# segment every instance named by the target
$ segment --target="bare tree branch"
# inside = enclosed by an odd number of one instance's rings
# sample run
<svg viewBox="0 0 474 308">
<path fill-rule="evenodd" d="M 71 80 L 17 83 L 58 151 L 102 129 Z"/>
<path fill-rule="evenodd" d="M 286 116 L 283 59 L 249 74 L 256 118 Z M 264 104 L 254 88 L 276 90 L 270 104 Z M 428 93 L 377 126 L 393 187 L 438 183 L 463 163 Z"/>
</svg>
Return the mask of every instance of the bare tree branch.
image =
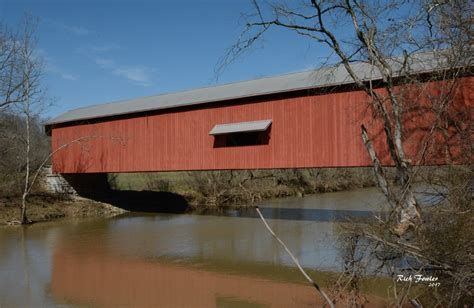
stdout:
<svg viewBox="0 0 474 308">
<path fill-rule="evenodd" d="M 334 308 L 334 304 L 333 303 L 327 295 L 319 286 L 304 270 L 297 259 L 291 252 L 287 246 L 285 244 L 273 231 L 266 221 L 264 217 L 257 206 L 255 208 L 260 218 L 269 232 L 278 242 L 285 250 L 291 258 L 292 260 L 309 283 L 311 283 L 314 287 L 321 295 L 329 306 L 332 308 Z"/>
</svg>

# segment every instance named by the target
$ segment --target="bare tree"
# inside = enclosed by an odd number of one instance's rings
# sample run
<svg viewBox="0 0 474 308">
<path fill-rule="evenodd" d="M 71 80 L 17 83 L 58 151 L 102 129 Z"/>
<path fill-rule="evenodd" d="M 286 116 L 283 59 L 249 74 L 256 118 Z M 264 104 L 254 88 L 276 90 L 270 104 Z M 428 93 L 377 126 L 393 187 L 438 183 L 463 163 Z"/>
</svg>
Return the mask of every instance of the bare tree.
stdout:
<svg viewBox="0 0 474 308">
<path fill-rule="evenodd" d="M 371 159 L 378 184 L 392 210 L 386 217 L 378 217 L 377 228 L 358 230 L 358 234 L 374 244 L 373 249 L 377 252 L 381 246 L 387 251 L 394 251 L 401 257 L 410 256 L 418 261 L 418 271 L 422 272 L 427 268 L 440 270 L 439 274 L 450 278 L 451 295 L 448 301 L 452 306 L 460 302 L 461 294 L 473 294 L 466 291 L 466 285 L 472 286 L 472 279 L 465 275 L 467 254 L 457 249 L 456 254 L 444 250 L 448 242 L 438 241 L 442 248 L 429 246 L 435 235 L 457 233 L 468 225 L 463 216 L 472 212 L 472 116 L 459 101 L 459 91 L 463 77 L 472 75 L 472 2 L 465 0 L 433 0 L 411 1 L 398 0 L 380 1 L 358 0 L 259 1 L 253 0 L 253 13 L 246 16 L 246 26 L 238 40 L 227 52 L 216 68 L 221 69 L 243 54 L 272 28 L 277 28 L 289 30 L 326 48 L 328 56 L 324 64 L 334 64 L 334 69 L 343 67 L 354 84 L 354 88 L 365 93 L 372 120 L 361 120 L 361 137 Z M 423 177 L 421 165 L 428 164 L 451 164 L 462 176 L 451 174 L 443 179 L 443 186 L 450 182 L 451 186 L 441 190 L 437 184 L 430 187 L 443 197 L 447 213 L 443 219 L 459 219 L 450 226 L 436 227 L 425 223 L 430 216 L 423 215 L 413 185 L 416 178 Z M 392 163 L 396 171 L 396 183 L 391 182 L 383 165 Z M 409 293 L 406 288 L 404 295 L 397 299 L 397 305 L 401 305 Z M 459 235 L 464 244 L 471 243 L 472 237 Z M 466 182 L 455 182 L 454 178 L 471 179 Z M 378 132 L 373 132 L 378 124 L 382 129 Z M 413 119 L 418 119 L 419 123 L 409 124 Z M 385 159 L 384 153 L 388 153 L 389 160 Z M 376 147 L 382 141 L 383 147 Z M 440 300 L 437 304 L 447 303 Z"/>
<path fill-rule="evenodd" d="M 399 187 L 391 187 L 380 161 L 380 154 L 376 150 L 364 124 L 361 123 L 361 135 L 372 160 L 379 186 L 390 204 L 398 213 L 397 224 L 393 231 L 401 235 L 410 227 L 421 221 L 421 212 L 412 188 L 413 169 L 412 162 L 416 159 L 406 154 L 404 123 L 406 111 L 415 103 L 405 95 L 404 86 L 419 83 L 420 79 L 413 67 L 419 70 L 439 68 L 443 75 L 443 80 L 449 81 L 442 94 L 435 99 L 431 98 L 432 110 L 438 109 L 433 126 L 436 127 L 446 111 L 451 99 L 450 95 L 456 83 L 452 81 L 459 77 L 462 69 L 471 65 L 469 33 L 471 21 L 469 1 L 422 1 L 418 3 L 403 1 L 363 1 L 355 0 L 319 1 L 313 0 L 299 3 L 280 1 L 266 2 L 262 5 L 253 0 L 255 14 L 247 16 L 246 27 L 236 44 L 230 48 L 220 63 L 221 68 L 243 53 L 258 40 L 272 27 L 285 28 L 324 45 L 344 67 L 357 88 L 365 92 L 376 117 L 381 120 L 385 141 L 391 160 L 397 171 Z M 424 58 L 423 51 L 430 51 L 432 56 L 429 60 Z M 441 77 L 437 73 L 434 78 Z"/>
<path fill-rule="evenodd" d="M 35 53 L 36 43 L 34 34 L 36 27 L 36 22 L 31 16 L 27 15 L 24 18 L 20 34 L 17 38 L 15 53 L 15 61 L 13 64 L 13 75 L 17 77 L 21 82 L 17 88 L 18 93 L 16 102 L 10 101 L 11 105 L 10 108 L 12 113 L 15 114 L 23 120 L 24 126 L 23 136 L 20 137 L 23 149 L 24 167 L 24 181 L 22 197 L 21 216 L 21 222 L 24 224 L 29 223 L 26 210 L 26 200 L 31 189 L 33 183 L 31 183 L 31 171 L 32 167 L 31 163 L 32 143 L 32 125 L 38 124 L 36 120 L 47 106 L 47 102 L 41 82 L 42 72 L 42 62 Z"/>
<path fill-rule="evenodd" d="M 12 32 L 7 26 L 0 24 L 0 111 L 7 109 L 9 106 L 22 100 L 24 93 L 21 89 L 24 83 L 23 75 L 18 70 L 21 45 L 22 43 L 21 38 L 21 34 Z"/>
</svg>

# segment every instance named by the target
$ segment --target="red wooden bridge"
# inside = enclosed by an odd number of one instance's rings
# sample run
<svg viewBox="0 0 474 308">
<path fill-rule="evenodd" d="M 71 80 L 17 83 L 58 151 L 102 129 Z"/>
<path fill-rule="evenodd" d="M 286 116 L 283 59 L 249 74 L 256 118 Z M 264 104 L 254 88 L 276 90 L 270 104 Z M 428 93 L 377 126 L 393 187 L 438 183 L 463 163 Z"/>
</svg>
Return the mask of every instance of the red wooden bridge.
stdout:
<svg viewBox="0 0 474 308">
<path fill-rule="evenodd" d="M 53 156 L 53 173 L 96 173 L 197 170 L 287 168 L 370 166 L 370 160 L 360 136 L 360 127 L 363 123 L 368 129 L 379 153 L 386 153 L 383 134 L 380 123 L 374 119 L 365 94 L 354 89 L 354 85 L 343 66 L 285 75 L 106 104 L 72 110 L 46 123 L 46 130 L 52 137 L 53 150 L 67 144 Z M 418 105 L 405 112 L 404 119 L 406 134 L 405 144 L 409 153 L 418 153 L 420 143 L 434 117 L 429 100 L 419 98 L 419 84 L 410 94 Z M 460 78 L 454 104 L 450 104 L 450 112 L 463 121 L 470 121 L 473 92 L 473 80 L 471 76 Z M 375 84 L 381 79 L 368 64 L 359 63 L 355 65 L 362 78 Z M 441 81 L 430 81 L 421 86 L 432 96 L 439 92 Z M 418 74 L 430 74 L 430 70 L 419 64 L 417 70 Z M 450 143 L 456 143 L 455 130 L 448 129 Z M 388 154 L 381 154 L 384 165 L 391 163 Z M 433 155 L 430 163 L 442 163 Z"/>
</svg>

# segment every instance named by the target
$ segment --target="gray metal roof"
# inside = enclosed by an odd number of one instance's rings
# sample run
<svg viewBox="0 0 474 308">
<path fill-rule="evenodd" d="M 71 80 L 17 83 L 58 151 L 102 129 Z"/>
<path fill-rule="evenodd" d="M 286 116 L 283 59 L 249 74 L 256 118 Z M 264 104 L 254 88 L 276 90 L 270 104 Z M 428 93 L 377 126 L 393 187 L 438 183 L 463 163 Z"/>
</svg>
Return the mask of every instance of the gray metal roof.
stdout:
<svg viewBox="0 0 474 308">
<path fill-rule="evenodd" d="M 121 101 L 87 107 L 71 110 L 46 122 L 45 125 L 50 125 L 80 120 L 84 120 L 142 112 L 194 105 L 243 98 L 301 90 L 327 87 L 354 83 L 342 64 L 332 67 L 328 67 L 315 70 L 239 82 L 166 94 Z M 433 57 L 433 53 L 424 53 L 412 58 L 409 69 L 413 72 L 420 73 L 432 71 L 440 67 L 439 57 Z M 363 80 L 374 80 L 382 78 L 380 72 L 373 66 L 363 61 L 351 64 L 355 72 Z M 401 67 L 401 61 L 392 58 L 391 63 L 395 72 Z"/>
<path fill-rule="evenodd" d="M 232 123 L 221 124 L 215 125 L 209 133 L 211 135 L 216 135 L 232 133 L 243 132 L 250 132 L 263 131 L 267 130 L 270 125 L 271 125 L 272 121 L 271 119 L 267 120 L 264 120 L 244 122 Z"/>
</svg>

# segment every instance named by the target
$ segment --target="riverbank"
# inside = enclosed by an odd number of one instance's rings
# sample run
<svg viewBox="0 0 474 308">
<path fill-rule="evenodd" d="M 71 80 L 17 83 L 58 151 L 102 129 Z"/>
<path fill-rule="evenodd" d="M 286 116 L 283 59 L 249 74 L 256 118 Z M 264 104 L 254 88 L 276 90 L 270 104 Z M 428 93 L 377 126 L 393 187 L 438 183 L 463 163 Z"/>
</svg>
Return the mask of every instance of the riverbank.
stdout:
<svg viewBox="0 0 474 308">
<path fill-rule="evenodd" d="M 44 192 L 44 185 L 39 185 L 38 191 L 28 198 L 27 216 L 34 223 L 66 218 L 89 217 L 105 217 L 129 211 L 150 212 L 192 212 L 199 213 L 229 208 L 239 208 L 252 206 L 259 201 L 294 196 L 301 196 L 320 193 L 351 190 L 356 188 L 371 187 L 375 185 L 371 168 L 326 168 L 321 169 L 251 170 L 229 171 L 173 172 L 108 174 L 108 180 L 111 190 L 97 198 L 89 199 L 65 195 L 56 195 Z M 0 225 L 8 225 L 19 224 L 21 200 L 19 196 L 0 197 Z"/>
<path fill-rule="evenodd" d="M 44 193 L 37 193 L 32 195 L 28 199 L 27 214 L 29 219 L 34 223 L 51 221 L 63 218 L 98 217 L 106 217 L 116 215 L 126 211 L 105 203 L 79 197 L 72 197 L 56 196 L 52 194 Z M 8 198 L 0 198 L 0 226 L 5 225 L 13 225 L 20 224 L 20 217 L 21 199 L 16 197 L 10 197 Z"/>
<path fill-rule="evenodd" d="M 140 173 L 108 174 L 108 180 L 111 190 L 99 198 L 88 199 L 64 195 L 56 195 L 44 192 L 44 185 L 39 185 L 36 192 L 28 198 L 28 218 L 35 223 L 63 218 L 92 217 L 109 216 L 127 211 L 158 212 L 199 212 L 213 211 L 218 209 L 247 207 L 264 200 L 293 196 L 301 196 L 319 193 L 340 191 L 375 186 L 371 168 L 325 168 L 318 169 L 252 170 L 228 171 L 176 172 Z M 19 194 L 0 198 L 0 225 L 10 225 L 19 223 L 21 200 Z"/>
<path fill-rule="evenodd" d="M 173 193 L 183 197 L 189 207 L 188 211 L 205 211 L 220 208 L 236 208 L 251 206 L 257 202 L 270 199 L 294 196 L 300 196 L 321 193 L 352 190 L 357 188 L 374 187 L 375 183 L 372 168 L 325 168 L 291 169 L 214 171 L 176 172 L 138 173 L 109 174 L 109 182 L 112 189 L 122 191 L 133 191 L 152 192 L 163 191 Z"/>
</svg>

